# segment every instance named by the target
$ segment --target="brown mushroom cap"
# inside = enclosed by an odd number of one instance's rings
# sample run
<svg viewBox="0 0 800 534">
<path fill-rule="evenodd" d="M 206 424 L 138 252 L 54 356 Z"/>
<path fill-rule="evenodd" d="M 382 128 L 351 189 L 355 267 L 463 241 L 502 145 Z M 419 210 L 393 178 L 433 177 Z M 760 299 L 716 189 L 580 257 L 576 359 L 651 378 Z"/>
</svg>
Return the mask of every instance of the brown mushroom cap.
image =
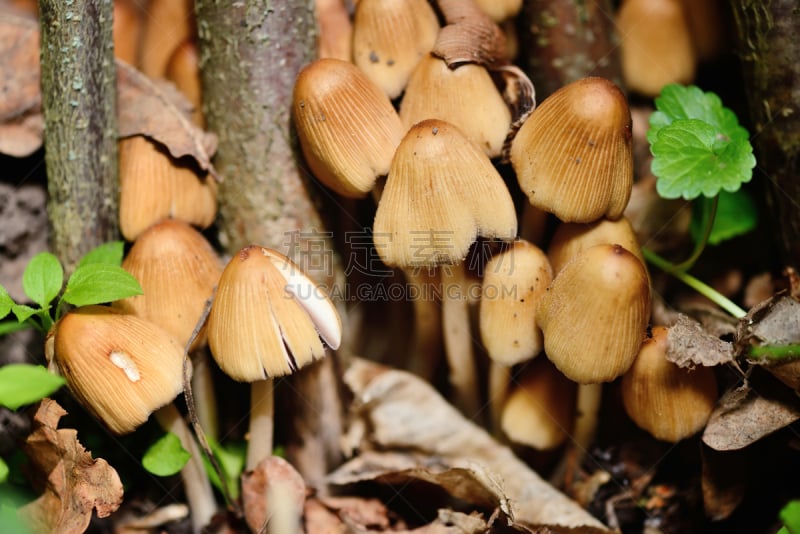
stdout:
<svg viewBox="0 0 800 534">
<path fill-rule="evenodd" d="M 569 378 L 579 383 L 593 383 L 611 381 L 629 369 L 638 352 L 644 338 L 650 311 L 650 295 L 647 275 L 640 261 L 631 253 L 620 246 L 603 244 L 588 248 L 566 264 L 556 276 L 537 308 L 536 319 L 543 332 L 545 352 L 550 360 Z"/>
<path fill-rule="evenodd" d="M 320 335 L 332 349 L 338 348 L 341 338 L 341 322 L 335 308 L 323 291 L 285 256 L 264 247 L 252 245 L 243 249 L 233 257 L 223 271 L 209 316 L 207 328 L 208 341 L 212 354 L 222 370 L 235 380 L 249 382 L 292 373 L 325 354 Z"/>
<path fill-rule="evenodd" d="M 372 188 L 378 176 L 385 175 L 388 171 L 393 154 L 405 131 L 399 118 L 387 96 L 361 71 L 351 63 L 326 57 L 304 67 L 298 75 L 293 94 L 292 113 L 303 153 L 312 172 L 325 185 L 343 196 L 358 198 L 366 195 Z"/>
<path fill-rule="evenodd" d="M 139 236 L 121 265 L 138 280 L 144 293 L 140 295 L 120 300 L 114 303 L 114 307 L 154 322 L 173 335 L 182 346 L 186 345 L 222 272 L 221 262 L 211 246 L 199 232 L 187 224 L 177 220 L 166 220 L 151 227 Z M 203 338 L 197 338 L 195 346 L 203 342 Z"/>
<path fill-rule="evenodd" d="M 633 180 L 631 115 L 624 95 L 616 85 L 604 78 L 588 77 L 571 83 L 555 92 L 541 103 L 521 127 L 512 143 L 510 154 L 511 161 L 521 187 L 534 207 L 553 213 L 564 222 L 591 222 L 604 216 L 614 220 L 621 216 L 630 197 Z"/>
<path fill-rule="evenodd" d="M 49 334 L 51 341 L 47 344 L 52 352 L 48 357 L 66 379 L 69 388 L 80 403 L 102 421 L 113 433 L 124 434 L 132 431 L 146 421 L 151 413 L 172 401 L 182 389 L 183 349 L 174 338 L 153 323 L 105 306 L 86 306 L 65 314 Z"/>
<path fill-rule="evenodd" d="M 627 413 L 635 423 L 658 439 L 675 442 L 695 434 L 705 426 L 716 404 L 718 392 L 713 368 L 700 366 L 693 369 L 679 367 L 666 359 L 668 329 L 655 326 L 652 330 L 652 338 L 646 339 L 632 367 L 622 378 L 621 389 L 623 404 Z"/>
<path fill-rule="evenodd" d="M 486 155 L 456 127 L 444 121 L 432 119 L 418 123 L 409 130 L 397 149 L 375 217 L 373 237 L 378 254 L 387 265 L 402 267 L 426 266 L 455 263 L 464 260 L 470 246 L 479 235 L 509 240 L 515 238 L 517 225 L 515 209 L 510 195 L 501 177 Z"/>
<path fill-rule="evenodd" d="M 603 219 L 590 223 L 563 223 L 559 224 L 548 247 L 547 254 L 555 274 L 567 263 L 582 251 L 592 246 L 600 244 L 619 244 L 632 253 L 646 266 L 637 238 L 629 222 L 624 216 L 615 221 Z"/>
</svg>

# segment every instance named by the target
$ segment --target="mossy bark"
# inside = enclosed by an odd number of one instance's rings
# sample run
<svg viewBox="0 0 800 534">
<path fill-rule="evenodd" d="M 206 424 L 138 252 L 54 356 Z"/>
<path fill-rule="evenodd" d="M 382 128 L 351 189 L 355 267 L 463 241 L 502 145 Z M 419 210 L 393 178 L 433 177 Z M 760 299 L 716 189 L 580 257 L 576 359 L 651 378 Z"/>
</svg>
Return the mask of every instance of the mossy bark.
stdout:
<svg viewBox="0 0 800 534">
<path fill-rule="evenodd" d="M 770 184 L 767 200 L 769 205 L 768 214 L 772 221 L 784 261 L 800 269 L 800 144 L 800 22 L 800 7 L 796 0 L 746 0 L 731 3 L 737 24 L 739 52 L 742 63 L 753 128 L 751 135 L 757 158 L 756 176 L 766 177 Z"/>
<path fill-rule="evenodd" d="M 231 253 L 251 243 L 271 247 L 287 255 L 312 277 L 329 287 L 342 276 L 331 236 L 324 228 L 318 207 L 313 200 L 311 178 L 302 170 L 296 137 L 291 127 L 291 100 L 294 83 L 300 68 L 314 59 L 317 34 L 313 0 L 303 0 L 227 2 L 216 0 L 196 0 L 196 7 L 205 116 L 209 129 L 220 138 L 214 164 L 224 178 L 219 189 L 220 241 Z M 296 411 L 292 412 L 287 450 L 297 451 L 291 461 L 307 480 L 319 481 L 339 457 L 340 409 L 338 399 L 327 399 L 319 392 L 338 388 L 330 356 L 315 367 L 313 381 L 307 377 L 291 382 Z"/>
<path fill-rule="evenodd" d="M 518 21 L 521 56 L 518 62 L 535 84 L 538 102 L 568 83 L 590 75 L 603 77 L 621 85 L 621 74 L 618 53 L 618 41 L 613 29 L 613 8 L 610 0 L 591 1 L 577 0 L 525 0 Z"/>
<path fill-rule="evenodd" d="M 71 272 L 85 253 L 102 243 L 118 238 L 118 187 L 116 97 L 116 75 L 113 52 L 112 27 L 113 0 L 75 0 L 68 2 L 57 0 L 40 0 L 42 97 L 45 126 L 44 141 L 49 194 L 48 211 L 51 228 L 50 237 L 52 250 L 64 264 L 67 271 Z"/>
</svg>

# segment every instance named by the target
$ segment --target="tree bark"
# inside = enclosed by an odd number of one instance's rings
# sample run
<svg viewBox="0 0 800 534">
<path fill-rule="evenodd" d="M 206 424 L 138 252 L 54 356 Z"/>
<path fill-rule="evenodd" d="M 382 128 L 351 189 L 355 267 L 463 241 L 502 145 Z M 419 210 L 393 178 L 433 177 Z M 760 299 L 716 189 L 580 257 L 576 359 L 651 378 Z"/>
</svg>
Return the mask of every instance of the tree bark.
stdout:
<svg viewBox="0 0 800 534">
<path fill-rule="evenodd" d="M 751 137 L 755 148 L 758 165 L 755 171 L 768 179 L 770 184 L 767 197 L 768 213 L 773 225 L 783 261 L 800 269 L 800 142 L 800 39 L 797 32 L 800 27 L 800 11 L 796 0 L 746 0 L 739 2 L 731 2 L 737 24 L 739 53 L 742 62 L 753 129 Z"/>
<path fill-rule="evenodd" d="M 613 29 L 613 9 L 610 0 L 587 2 L 583 0 L 525 0 L 518 21 L 520 49 L 524 54 L 518 61 L 534 83 L 539 102 L 567 83 L 590 75 L 604 77 L 621 86 L 621 74 L 618 53 L 618 41 Z"/>
<path fill-rule="evenodd" d="M 45 128 L 44 138 L 49 198 L 48 211 L 51 228 L 51 249 L 60 259 L 68 272 L 72 271 L 81 257 L 91 249 L 107 241 L 118 238 L 118 193 L 116 91 L 116 75 L 113 52 L 112 25 L 113 2 L 109 0 L 74 0 L 68 3 L 57 0 L 40 0 L 42 97 Z"/>
<path fill-rule="evenodd" d="M 313 0 L 225 2 L 197 0 L 196 5 L 205 115 L 209 129 L 219 136 L 215 165 L 224 178 L 219 188 L 220 240 L 231 253 L 250 243 L 268 246 L 287 255 L 313 278 L 329 287 L 342 277 L 330 233 L 325 230 L 301 168 L 297 140 L 290 123 L 293 85 L 300 68 L 314 59 L 317 35 Z M 287 447 L 293 453 L 290 459 L 307 480 L 318 481 L 340 457 L 339 444 L 341 406 L 338 399 L 327 398 L 321 393 L 338 390 L 332 358 L 328 357 L 308 372 L 314 376 L 292 381 L 292 396 L 296 397 Z"/>
</svg>

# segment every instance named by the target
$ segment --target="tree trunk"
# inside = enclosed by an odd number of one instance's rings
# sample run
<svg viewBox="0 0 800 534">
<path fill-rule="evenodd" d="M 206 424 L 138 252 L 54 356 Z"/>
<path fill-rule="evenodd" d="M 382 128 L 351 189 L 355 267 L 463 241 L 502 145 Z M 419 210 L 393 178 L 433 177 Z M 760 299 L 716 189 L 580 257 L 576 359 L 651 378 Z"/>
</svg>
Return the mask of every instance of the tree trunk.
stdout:
<svg viewBox="0 0 800 534">
<path fill-rule="evenodd" d="M 314 59 L 317 36 L 313 0 L 225 2 L 197 0 L 196 5 L 205 115 L 209 129 L 219 136 L 215 165 L 224 178 L 219 190 L 220 210 L 220 240 L 231 253 L 250 243 L 268 246 L 286 254 L 311 276 L 328 287 L 336 280 L 341 280 L 341 269 L 335 253 L 331 234 L 325 230 L 301 168 L 296 137 L 290 126 L 292 90 L 299 69 Z M 341 406 L 338 399 L 325 398 L 322 392 L 337 391 L 338 387 L 330 356 L 307 372 L 313 375 L 292 381 L 292 396 L 296 397 L 287 447 L 293 453 L 290 459 L 307 480 L 319 481 L 339 456 Z"/>
<path fill-rule="evenodd" d="M 51 227 L 51 249 L 60 259 L 68 272 L 72 271 L 81 257 L 91 249 L 107 241 L 118 238 L 118 181 L 116 101 L 116 76 L 113 52 L 112 27 L 113 3 L 109 0 L 74 0 L 70 2 L 55 0 L 40 0 L 39 6 L 41 25 L 41 66 L 43 109 L 45 128 L 44 138 L 49 197 L 48 210 Z"/>
<path fill-rule="evenodd" d="M 732 3 L 738 31 L 739 51 L 743 66 L 745 82 L 753 128 L 752 137 L 758 163 L 756 173 L 766 177 L 770 184 L 767 199 L 769 205 L 768 214 L 772 221 L 783 261 L 800 268 L 800 141 L 800 39 L 797 32 L 800 27 L 800 11 L 796 0 L 746 0 Z"/>
<path fill-rule="evenodd" d="M 621 74 L 618 53 L 618 42 L 613 30 L 613 9 L 610 0 L 587 2 L 580 0 L 525 0 L 518 22 L 520 49 L 525 55 L 519 58 L 519 63 L 534 83 L 539 102 L 567 83 L 589 75 L 604 77 L 621 86 Z"/>
</svg>

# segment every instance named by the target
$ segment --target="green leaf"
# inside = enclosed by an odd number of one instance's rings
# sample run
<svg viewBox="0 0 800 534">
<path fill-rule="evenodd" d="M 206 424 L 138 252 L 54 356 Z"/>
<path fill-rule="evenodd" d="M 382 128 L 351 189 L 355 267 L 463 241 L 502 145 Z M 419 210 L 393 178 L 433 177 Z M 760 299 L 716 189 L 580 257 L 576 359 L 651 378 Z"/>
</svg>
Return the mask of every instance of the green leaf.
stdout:
<svg viewBox="0 0 800 534">
<path fill-rule="evenodd" d="M 1 319 L 8 315 L 11 311 L 14 302 L 4 287 L 0 284 L 0 319 Z"/>
<path fill-rule="evenodd" d="M 658 178 L 657 191 L 663 198 L 675 198 L 682 197 L 691 200 L 701 195 L 712 197 L 716 195 L 722 190 L 733 192 L 740 188 L 741 184 L 750 180 L 755 162 L 750 142 L 720 137 L 712 126 L 698 119 L 679 119 L 660 129 L 656 140 L 651 147 L 654 158 L 652 164 L 652 171 Z"/>
<path fill-rule="evenodd" d="M 16 410 L 21 406 L 38 401 L 58 390 L 65 382 L 63 378 L 48 371 L 42 366 L 23 364 L 10 364 L 0 368 L 0 404 L 12 410 Z"/>
<path fill-rule="evenodd" d="M 32 327 L 32 325 L 26 322 L 20 322 L 16 320 L 11 319 L 6 321 L 0 321 L 0 336 L 8 335 L 15 332 L 24 330 Z"/>
<path fill-rule="evenodd" d="M 1 458 L 0 459 L 0 484 L 4 483 L 7 481 L 8 477 L 10 471 L 8 466 L 5 461 Z"/>
<path fill-rule="evenodd" d="M 63 296 L 63 300 L 76 306 L 82 306 L 109 302 L 120 299 L 142 294 L 142 288 L 132 275 L 120 267 L 102 263 L 91 263 L 77 268 L 69 280 Z"/>
<path fill-rule="evenodd" d="M 755 204 L 748 194 L 742 190 L 731 193 L 724 191 L 720 192 L 716 214 L 713 225 L 708 241 L 711 245 L 716 245 L 723 241 L 748 233 L 756 227 L 758 220 L 758 215 Z M 692 237 L 696 241 L 700 240 L 704 231 L 702 210 L 699 201 L 694 201 L 690 229 Z"/>
<path fill-rule="evenodd" d="M 748 131 L 739 125 L 737 117 L 733 111 L 723 106 L 719 97 L 712 92 L 704 92 L 696 86 L 684 86 L 676 84 L 670 84 L 663 88 L 659 97 L 655 101 L 657 111 L 651 114 L 647 138 L 651 145 L 656 141 L 661 128 L 667 126 L 680 119 L 695 119 L 703 121 L 711 126 L 722 136 L 739 141 L 747 141 L 749 137 Z"/>
<path fill-rule="evenodd" d="M 239 496 L 239 479 L 244 469 L 246 456 L 246 445 L 243 443 L 234 443 L 224 446 L 207 437 L 210 446 L 224 474 L 228 488 L 231 493 L 231 498 L 236 500 Z M 221 491 L 223 491 L 222 485 L 216 472 L 207 457 L 204 454 L 203 458 L 205 469 L 212 484 Z"/>
<path fill-rule="evenodd" d="M 800 534 L 800 500 L 792 500 L 785 505 L 781 510 L 779 514 L 781 520 L 784 524 L 788 531 L 794 534 Z"/>
<path fill-rule="evenodd" d="M 17 318 L 20 323 L 24 322 L 26 320 L 40 311 L 36 309 L 26 305 L 20 304 L 14 304 L 12 307 L 12 311 Z"/>
<path fill-rule="evenodd" d="M 23 289 L 28 297 L 43 308 L 47 308 L 49 304 L 58 294 L 61 290 L 63 282 L 63 269 L 57 258 L 49 252 L 43 252 L 34 256 L 27 265 L 22 278 Z"/>
<path fill-rule="evenodd" d="M 120 241 L 113 241 L 100 245 L 83 256 L 78 265 L 79 268 L 85 265 L 99 263 L 120 267 L 123 258 L 124 248 L 124 242 Z"/>
<path fill-rule="evenodd" d="M 158 476 L 170 476 L 179 472 L 184 467 L 191 457 L 191 454 L 182 447 L 180 440 L 176 434 L 168 432 L 152 445 L 148 449 L 143 456 L 142 463 L 146 470 Z"/>
</svg>

